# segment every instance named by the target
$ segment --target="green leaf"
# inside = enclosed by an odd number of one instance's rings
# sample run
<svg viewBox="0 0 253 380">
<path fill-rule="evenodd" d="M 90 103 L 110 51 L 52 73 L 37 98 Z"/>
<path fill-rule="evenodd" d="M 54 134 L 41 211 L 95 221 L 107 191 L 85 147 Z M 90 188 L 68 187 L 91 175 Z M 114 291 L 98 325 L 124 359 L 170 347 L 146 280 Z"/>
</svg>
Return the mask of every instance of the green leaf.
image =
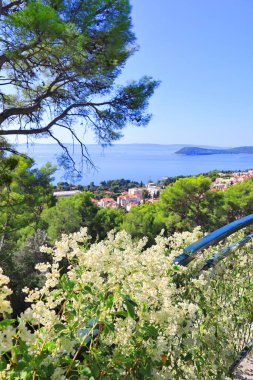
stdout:
<svg viewBox="0 0 253 380">
<path fill-rule="evenodd" d="M 4 330 L 5 329 L 9 326 L 13 324 L 15 321 L 15 319 L 6 319 L 2 321 L 0 321 L 0 330 Z"/>
<path fill-rule="evenodd" d="M 201 324 L 199 330 L 200 336 L 203 336 L 204 330 L 204 324 Z"/>
<path fill-rule="evenodd" d="M 29 373 L 26 371 L 21 371 L 19 376 L 20 380 L 27 380 L 29 377 Z"/>
<path fill-rule="evenodd" d="M 151 325 L 145 325 L 144 327 L 144 331 L 147 332 L 148 336 L 153 338 L 157 338 L 158 334 L 157 328 Z"/>
<path fill-rule="evenodd" d="M 16 369 L 20 371 L 26 368 L 27 366 L 27 362 L 24 360 L 19 360 L 17 364 Z"/>
<path fill-rule="evenodd" d="M 54 330 L 55 332 L 59 332 L 65 330 L 66 328 L 67 327 L 63 324 L 59 323 L 60 324 L 55 324 L 54 326 Z"/>
<path fill-rule="evenodd" d="M 91 375 L 91 371 L 89 367 L 82 367 L 80 368 L 79 369 L 79 374 L 85 376 Z"/>
<path fill-rule="evenodd" d="M 126 311 L 118 311 L 112 314 L 115 315 L 117 317 L 119 317 L 126 318 L 128 314 Z"/>
<path fill-rule="evenodd" d="M 75 282 L 70 280 L 69 279 L 67 275 L 68 274 L 63 274 L 61 278 L 61 282 L 63 290 L 71 292 L 73 289 L 75 285 Z"/>
<path fill-rule="evenodd" d="M 188 352 L 184 358 L 185 361 L 189 361 L 192 360 L 192 353 L 190 352 Z"/>
<path fill-rule="evenodd" d="M 113 306 L 114 298 L 112 294 L 110 294 L 106 300 L 106 305 L 108 309 L 112 309 L 110 308 Z"/>
<path fill-rule="evenodd" d="M 105 334 L 110 331 L 113 332 L 115 331 L 115 328 L 113 323 L 106 321 L 104 321 L 104 326 L 103 333 L 105 333 Z"/>
<path fill-rule="evenodd" d="M 84 290 L 88 293 L 92 293 L 92 288 L 90 286 L 86 285 L 85 287 L 84 285 Z"/>
<path fill-rule="evenodd" d="M 57 298 L 60 294 L 61 296 L 62 291 L 60 290 L 53 290 L 52 292 L 51 290 L 51 295 L 55 297 L 53 298 Z"/>
<path fill-rule="evenodd" d="M 126 305 L 128 316 L 129 316 L 134 319 L 136 316 L 134 308 L 131 302 L 126 299 L 124 301 L 125 306 Z"/>
<path fill-rule="evenodd" d="M 1 357 L 0 362 L 0 371 L 2 371 L 6 368 L 7 364 L 6 359 L 3 357 Z"/>
</svg>

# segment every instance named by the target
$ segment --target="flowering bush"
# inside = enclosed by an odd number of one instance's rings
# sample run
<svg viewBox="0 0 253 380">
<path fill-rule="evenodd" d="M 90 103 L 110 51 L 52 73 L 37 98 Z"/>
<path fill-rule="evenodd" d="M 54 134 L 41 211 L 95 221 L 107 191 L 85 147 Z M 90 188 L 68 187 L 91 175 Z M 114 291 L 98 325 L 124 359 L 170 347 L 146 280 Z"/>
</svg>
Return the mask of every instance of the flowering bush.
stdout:
<svg viewBox="0 0 253 380">
<path fill-rule="evenodd" d="M 198 228 L 192 233 L 175 234 L 172 238 L 157 236 L 155 245 L 145 249 L 146 240 L 134 241 L 126 232 L 110 233 L 107 239 L 88 248 L 86 230 L 82 229 L 78 234 L 64 235 L 54 248 L 43 247 L 44 255 L 51 255 L 51 263 L 37 264 L 36 269 L 45 275 L 46 281 L 41 289 L 24 289 L 30 306 L 16 320 L 8 319 L 7 315 L 11 310 L 8 298 L 11 292 L 8 286 L 8 278 L 0 273 L 0 379 L 47 379 L 57 380 L 69 378 L 74 379 L 190 379 L 225 379 L 229 374 L 229 368 L 238 352 L 249 338 L 252 332 L 252 267 L 249 254 L 251 247 L 236 250 L 232 258 L 226 258 L 214 268 L 204 272 L 200 271 L 206 258 L 212 254 L 211 248 L 185 268 L 173 265 L 173 258 L 186 246 L 200 237 L 201 233 Z"/>
</svg>

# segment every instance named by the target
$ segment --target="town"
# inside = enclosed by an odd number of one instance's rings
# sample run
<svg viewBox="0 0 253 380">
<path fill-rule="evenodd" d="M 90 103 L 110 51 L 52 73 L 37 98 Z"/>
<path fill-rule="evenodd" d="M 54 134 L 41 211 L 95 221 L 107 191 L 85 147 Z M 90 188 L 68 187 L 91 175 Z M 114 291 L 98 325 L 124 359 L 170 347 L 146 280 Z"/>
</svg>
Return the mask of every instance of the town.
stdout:
<svg viewBox="0 0 253 380">
<path fill-rule="evenodd" d="M 223 173 L 219 173 L 219 178 L 218 176 L 212 184 L 211 189 L 212 190 L 224 190 L 230 186 L 234 185 L 234 184 L 242 182 L 247 179 L 253 177 L 253 170 L 246 170 L 248 171 L 244 171 L 234 172 L 228 175 L 228 174 Z"/>
<path fill-rule="evenodd" d="M 125 189 L 121 192 L 110 190 L 105 181 L 101 182 L 101 186 L 95 186 L 93 182 L 88 186 L 73 186 L 65 182 L 58 184 L 54 194 L 55 197 L 70 196 L 83 191 L 90 191 L 94 194 L 94 198 L 91 199 L 97 206 L 102 207 L 122 208 L 129 212 L 132 207 L 136 207 L 145 202 L 158 202 L 160 193 L 168 184 L 175 182 L 174 178 L 164 177 L 155 183 L 150 181 L 145 185 L 142 183 L 133 182 L 136 186 Z M 216 178 L 212 183 L 210 189 L 213 191 L 224 190 L 253 176 L 253 170 L 251 169 L 245 171 L 225 172 L 216 172 Z M 123 187 L 128 187 L 125 185 L 131 185 L 131 181 L 125 180 L 121 180 L 117 181 L 107 181 L 110 182 L 120 182 L 124 181 L 125 183 Z M 106 190 L 98 192 L 101 187 Z M 117 186 L 115 190 L 119 190 Z"/>
</svg>

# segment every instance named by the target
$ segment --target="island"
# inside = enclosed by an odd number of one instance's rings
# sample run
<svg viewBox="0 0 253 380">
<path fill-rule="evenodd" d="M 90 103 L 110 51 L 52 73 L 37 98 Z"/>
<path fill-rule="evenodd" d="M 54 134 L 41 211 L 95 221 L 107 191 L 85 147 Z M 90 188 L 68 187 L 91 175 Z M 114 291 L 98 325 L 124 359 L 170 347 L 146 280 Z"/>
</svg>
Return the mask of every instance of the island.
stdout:
<svg viewBox="0 0 253 380">
<path fill-rule="evenodd" d="M 221 149 L 223 148 L 217 149 L 208 148 L 192 147 L 185 147 L 175 152 L 176 154 L 187 155 L 204 155 L 225 154 L 253 154 L 253 146 L 243 146 L 245 147 L 240 147 Z"/>
</svg>

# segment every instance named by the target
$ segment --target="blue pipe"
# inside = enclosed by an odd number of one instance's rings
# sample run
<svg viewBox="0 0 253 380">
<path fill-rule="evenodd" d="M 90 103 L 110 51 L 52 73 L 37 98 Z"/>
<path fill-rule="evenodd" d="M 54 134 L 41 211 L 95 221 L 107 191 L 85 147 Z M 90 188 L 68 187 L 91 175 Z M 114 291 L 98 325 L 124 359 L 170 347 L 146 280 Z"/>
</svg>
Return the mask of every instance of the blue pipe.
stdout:
<svg viewBox="0 0 253 380">
<path fill-rule="evenodd" d="M 249 215 L 220 228 L 205 236 L 196 242 L 195 242 L 184 249 L 183 253 L 175 257 L 173 264 L 176 265 L 181 265 L 186 266 L 190 262 L 196 257 L 197 252 L 201 251 L 206 248 L 214 245 L 239 230 L 253 223 L 253 214 Z"/>
</svg>

